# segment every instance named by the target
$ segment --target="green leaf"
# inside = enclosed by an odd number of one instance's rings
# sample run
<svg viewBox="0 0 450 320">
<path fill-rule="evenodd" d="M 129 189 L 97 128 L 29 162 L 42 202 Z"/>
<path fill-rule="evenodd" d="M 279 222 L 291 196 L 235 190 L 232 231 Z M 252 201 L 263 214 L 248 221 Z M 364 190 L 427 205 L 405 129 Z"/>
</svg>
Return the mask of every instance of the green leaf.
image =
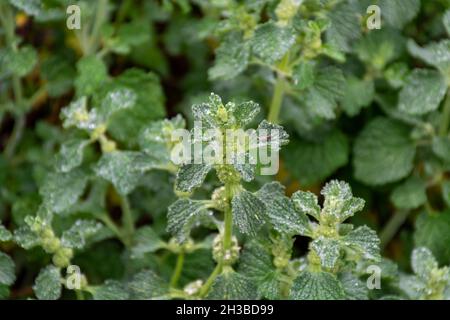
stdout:
<svg viewBox="0 0 450 320">
<path fill-rule="evenodd" d="M 278 299 L 280 296 L 280 283 L 277 277 L 278 275 L 272 261 L 271 251 L 262 244 L 256 241 L 252 241 L 246 244 L 239 261 L 239 265 L 238 272 L 247 277 L 257 285 L 258 296 L 269 299 Z"/>
<path fill-rule="evenodd" d="M 316 73 L 315 75 L 316 71 L 315 64 L 308 61 L 302 61 L 294 67 L 293 76 L 294 83 L 296 87 L 300 90 L 303 90 L 313 85 L 315 81 Z"/>
<path fill-rule="evenodd" d="M 250 235 L 256 235 L 258 230 L 265 222 L 266 206 L 257 196 L 250 192 L 244 189 L 234 196 L 231 202 L 232 209 L 233 215 L 234 223 L 239 231 L 245 234 Z"/>
<path fill-rule="evenodd" d="M 133 300 L 148 300 L 154 298 L 161 297 L 167 294 L 169 289 L 167 283 L 162 280 L 157 274 L 150 270 L 144 270 L 133 276 L 131 280 L 128 284 L 128 288 L 130 292 L 130 298 Z"/>
<path fill-rule="evenodd" d="M 450 36 L 450 9 L 448 10 L 447 10 L 443 16 L 443 23 L 445 28 L 448 35 Z"/>
<path fill-rule="evenodd" d="M 428 64 L 435 67 L 440 71 L 443 76 L 447 77 L 450 70 L 450 40 L 446 39 L 439 42 L 432 42 L 423 48 L 419 46 L 411 39 L 408 43 L 408 50 L 413 56 L 422 60 Z"/>
<path fill-rule="evenodd" d="M 95 127 L 99 125 L 96 109 L 94 109 L 88 112 L 87 105 L 87 97 L 82 97 L 70 103 L 69 105 L 62 109 L 60 116 L 63 121 L 63 128 L 67 128 L 74 127 L 85 130 L 91 131 L 95 129 Z"/>
<path fill-rule="evenodd" d="M 40 195 L 42 196 L 44 205 L 55 213 L 61 213 L 69 208 L 74 204 L 75 204 L 84 191 L 87 183 L 88 177 L 84 171 L 80 169 L 76 169 L 66 173 L 59 173 L 53 172 L 48 174 L 42 186 L 39 190 Z"/>
<path fill-rule="evenodd" d="M 380 0 L 378 5 L 380 6 L 382 15 L 382 19 L 385 19 L 388 24 L 401 30 L 405 25 L 416 17 L 420 10 L 421 4 L 421 0 Z"/>
<path fill-rule="evenodd" d="M 177 173 L 175 187 L 176 185 L 176 189 L 185 192 L 191 192 L 195 188 L 201 185 L 206 177 L 206 176 L 211 169 L 211 165 L 195 164 L 188 164 L 181 167 Z"/>
<path fill-rule="evenodd" d="M 52 55 L 47 59 L 42 62 L 41 70 L 41 74 L 43 78 L 46 82 L 46 86 L 48 93 L 50 97 L 58 97 L 68 92 L 73 86 L 76 71 L 73 65 L 65 56 L 61 55 Z"/>
<path fill-rule="evenodd" d="M 338 300 L 346 298 L 344 290 L 340 282 L 333 274 L 325 272 L 317 272 L 303 271 L 294 281 L 290 293 L 290 299 L 299 300 Z"/>
<path fill-rule="evenodd" d="M 40 243 L 40 240 L 32 230 L 27 226 L 23 226 L 19 228 L 15 230 L 14 229 L 13 239 L 19 246 L 27 250 L 28 250 L 36 246 Z"/>
<path fill-rule="evenodd" d="M 147 253 L 151 253 L 163 248 L 165 244 L 152 228 L 153 227 L 147 226 L 138 229 L 134 236 L 134 243 L 131 249 L 131 258 L 139 258 L 143 257 Z"/>
<path fill-rule="evenodd" d="M 23 77 L 30 73 L 33 69 L 36 64 L 38 59 L 36 50 L 30 46 L 26 46 L 20 48 L 17 52 L 12 50 L 8 50 L 5 55 L 4 60 L 5 65 L 9 71 L 19 77 Z"/>
<path fill-rule="evenodd" d="M 354 156 L 353 161 L 355 176 L 359 181 L 369 185 L 380 185 L 397 181 L 405 177 L 412 171 L 415 154 L 415 148 L 414 144 L 409 137 L 409 128 L 406 126 L 394 120 L 378 117 L 371 121 L 363 130 L 357 138 L 354 147 Z"/>
<path fill-rule="evenodd" d="M 307 192 L 303 191 L 298 191 L 293 194 L 291 198 L 294 205 L 297 210 L 303 213 L 311 216 L 319 220 L 320 214 L 321 209 L 318 203 L 318 199 L 316 195 L 308 191 Z"/>
<path fill-rule="evenodd" d="M 345 88 L 344 94 L 341 100 L 341 106 L 345 112 L 349 116 L 356 116 L 360 112 L 362 108 L 369 106 L 373 99 L 374 98 L 375 90 L 373 81 L 369 80 L 361 80 L 353 76 L 347 77 L 347 84 Z"/>
<path fill-rule="evenodd" d="M 73 138 L 62 143 L 59 153 L 56 155 L 55 164 L 56 168 L 61 172 L 65 173 L 70 171 L 78 167 L 82 164 L 83 158 L 84 148 L 91 143 L 86 139 L 77 138 Z"/>
<path fill-rule="evenodd" d="M 104 284 L 93 289 L 93 296 L 94 300 L 129 300 L 129 293 L 126 288 L 121 282 L 114 280 L 106 280 Z"/>
<path fill-rule="evenodd" d="M 219 275 L 215 280 L 207 297 L 208 299 L 217 300 L 253 300 L 257 298 L 257 293 L 256 286 L 245 276 L 235 272 L 232 270 L 228 270 Z"/>
<path fill-rule="evenodd" d="M 277 24 L 273 22 L 268 22 L 261 25 L 255 30 L 254 36 L 251 40 L 252 52 L 266 63 L 271 64 L 280 60 L 284 56 L 294 43 L 296 38 L 295 36 L 295 32 L 289 28 L 278 27 Z"/>
<path fill-rule="evenodd" d="M 99 109 L 99 114 L 105 121 L 112 115 L 117 112 L 121 110 L 128 109 L 134 106 L 137 99 L 137 95 L 132 90 L 124 88 L 120 88 L 109 92 L 103 99 Z"/>
<path fill-rule="evenodd" d="M 88 56 L 84 57 L 78 61 L 77 66 L 78 75 L 75 81 L 76 92 L 79 97 L 84 96 L 88 96 L 94 94 L 107 79 L 108 78 L 108 74 L 106 66 L 103 61 L 99 58 L 95 56 Z"/>
<path fill-rule="evenodd" d="M 227 35 L 221 43 L 220 47 L 216 51 L 216 59 L 213 67 L 209 69 L 208 75 L 211 80 L 221 79 L 222 80 L 228 80 L 234 78 L 245 70 L 248 66 L 250 55 L 250 48 L 249 43 L 244 41 L 241 34 L 233 32 Z"/>
<path fill-rule="evenodd" d="M 86 240 L 90 237 L 94 236 L 102 227 L 102 224 L 93 220 L 77 220 L 68 230 L 64 231 L 62 235 L 61 240 L 62 245 L 66 247 L 79 249 L 83 248 L 86 244 Z"/>
<path fill-rule="evenodd" d="M 385 66 L 400 56 L 405 45 L 405 41 L 401 34 L 391 29 L 383 28 L 380 30 L 373 30 L 367 33 L 364 37 L 360 39 L 356 45 L 356 52 L 360 60 L 373 67 L 378 70 L 383 70 Z"/>
<path fill-rule="evenodd" d="M 0 284 L 6 285 L 9 286 L 13 284 L 16 278 L 15 273 L 15 266 L 13 260 L 7 255 L 1 252 L 0 253 Z"/>
<path fill-rule="evenodd" d="M 340 256 L 340 244 L 338 240 L 326 238 L 322 236 L 312 241 L 310 245 L 312 250 L 316 252 L 320 259 L 322 267 L 328 269 L 333 269 L 335 266 Z"/>
<path fill-rule="evenodd" d="M 10 291 L 8 286 L 1 284 L 0 285 L 0 300 L 3 299 L 8 299 L 10 295 Z"/>
<path fill-rule="evenodd" d="M 139 134 L 144 127 L 148 125 L 151 121 L 163 118 L 165 115 L 165 100 L 163 91 L 158 77 L 152 73 L 147 73 L 138 69 L 128 69 L 108 85 L 104 87 L 101 94 L 97 97 L 100 104 L 108 92 L 119 89 L 127 89 L 134 92 L 138 97 L 132 107 L 119 110 L 112 115 L 109 120 L 108 131 L 114 139 L 120 141 L 129 146 L 134 146 L 138 144 Z"/>
<path fill-rule="evenodd" d="M 368 300 L 369 290 L 366 284 L 353 274 L 349 272 L 346 272 L 339 275 L 339 280 L 341 283 L 345 292 L 347 299 L 354 300 Z"/>
<path fill-rule="evenodd" d="M 282 156 L 285 161 L 286 167 L 301 184 L 306 186 L 310 186 L 325 179 L 335 172 L 339 168 L 347 164 L 349 157 L 349 144 L 347 136 L 339 131 L 335 130 L 326 135 L 323 141 L 317 142 L 308 142 L 303 140 L 293 139 L 282 152 Z"/>
<path fill-rule="evenodd" d="M 406 80 L 405 86 L 402 89 L 399 96 L 399 110 L 412 115 L 422 115 L 432 111 L 437 110 L 447 91 L 447 86 L 444 80 L 438 72 L 432 70 L 418 69 L 414 69 Z"/>
<path fill-rule="evenodd" d="M 133 191 L 146 171 L 153 169 L 158 168 L 162 165 L 157 159 L 152 158 L 152 157 L 141 152 L 133 151 L 115 151 L 108 153 L 104 153 L 95 167 L 95 173 L 99 176 L 112 183 L 120 194 L 125 195 Z"/>
<path fill-rule="evenodd" d="M 423 246 L 431 250 L 433 254 L 439 262 L 440 264 L 447 265 L 450 263 L 450 247 L 446 244 L 450 243 L 450 211 L 444 211 L 446 212 L 436 213 L 432 215 L 424 213 L 417 218 L 414 236 L 414 241 L 416 246 L 419 247 Z"/>
<path fill-rule="evenodd" d="M 60 270 L 56 266 L 50 265 L 41 270 L 35 281 L 33 288 L 36 295 L 39 300 L 55 300 L 59 299 L 61 295 L 62 289 Z"/>
<path fill-rule="evenodd" d="M 179 199 L 168 208 L 168 213 L 167 217 L 168 221 L 167 227 L 167 231 L 174 235 L 180 243 L 184 242 L 189 236 L 191 230 L 196 222 L 200 219 L 202 215 L 208 214 L 204 203 L 200 201 L 197 201 L 185 198 L 186 199 Z"/>
<path fill-rule="evenodd" d="M 381 260 L 380 251 L 380 241 L 375 231 L 374 231 L 366 226 L 362 226 L 348 233 L 342 240 L 346 246 L 354 250 L 359 254 L 365 259 L 377 261 Z"/>
<path fill-rule="evenodd" d="M 0 242 L 3 241 L 3 242 L 10 241 L 12 239 L 12 235 L 10 231 L 5 228 L 1 223 L 0 225 Z"/>
<path fill-rule="evenodd" d="M 39 16 L 41 13 L 43 9 L 43 5 L 42 0 L 9 0 L 9 1 L 12 5 L 18 9 L 23 11 L 27 14 L 33 16 Z"/>
<path fill-rule="evenodd" d="M 421 179 L 417 177 L 413 176 L 408 179 L 403 183 L 394 189 L 391 195 L 391 200 L 397 208 L 402 209 L 415 209 L 419 207 L 424 204 L 427 200 L 426 191 L 426 187 L 425 182 Z"/>
<path fill-rule="evenodd" d="M 251 122 L 260 111 L 260 105 L 252 101 L 247 101 L 249 102 L 244 102 L 239 104 L 238 103 L 234 109 L 233 107 L 232 113 L 238 126 L 243 128 L 243 127 Z M 280 129 L 277 126 L 276 129 Z M 270 128 L 273 129 L 275 128 Z"/>
<path fill-rule="evenodd" d="M 430 250 L 424 247 L 420 247 L 413 250 L 411 258 L 411 262 L 412 268 L 415 274 L 422 279 L 426 280 L 430 277 L 433 270 L 438 269 L 438 264 L 435 258 Z"/>
<path fill-rule="evenodd" d="M 321 215 L 321 219 L 330 220 L 341 223 L 356 213 L 364 208 L 365 201 L 361 198 L 353 197 L 351 188 L 349 184 L 342 181 L 332 180 L 325 185 L 321 191 L 321 193 L 325 198 Z"/>
<path fill-rule="evenodd" d="M 326 35 L 327 43 L 337 48 L 342 51 L 347 52 L 351 52 L 353 42 L 361 36 L 361 29 L 360 22 L 354 17 L 362 14 L 359 9 L 354 3 L 340 2 L 329 13 L 328 19 L 330 19 L 331 25 L 326 31 Z"/>
<path fill-rule="evenodd" d="M 432 146 L 432 150 L 436 156 L 437 155 L 440 158 L 446 163 L 450 163 L 450 138 L 448 137 L 435 136 L 434 138 L 433 136 Z"/>
</svg>

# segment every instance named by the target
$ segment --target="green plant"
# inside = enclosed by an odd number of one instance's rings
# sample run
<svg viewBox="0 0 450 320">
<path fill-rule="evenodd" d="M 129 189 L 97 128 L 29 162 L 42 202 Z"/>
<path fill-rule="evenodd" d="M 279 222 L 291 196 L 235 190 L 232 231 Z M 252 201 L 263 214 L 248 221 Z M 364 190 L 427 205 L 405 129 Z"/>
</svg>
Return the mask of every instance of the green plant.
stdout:
<svg viewBox="0 0 450 320">
<path fill-rule="evenodd" d="M 99 1 L 39 0 L 0 0 L 0 142 L 3 151 L 0 159 L 0 298 L 84 299 L 448 299 L 448 266 L 450 262 L 450 89 L 450 1 L 390 0 L 223 0 Z M 69 30 L 66 26 L 68 5 L 77 5 L 81 12 L 81 29 Z M 370 30 L 368 6 L 377 5 L 381 11 L 381 30 Z M 262 150 L 280 162 L 277 175 L 266 175 Z M 214 156 L 196 162 L 196 147 L 214 148 Z M 253 145 L 248 141 L 254 132 L 266 132 Z M 194 153 L 176 162 L 173 156 L 189 150 Z M 190 138 L 187 145 L 177 138 L 180 131 Z M 231 138 L 229 134 L 242 133 L 242 140 Z"/>
</svg>

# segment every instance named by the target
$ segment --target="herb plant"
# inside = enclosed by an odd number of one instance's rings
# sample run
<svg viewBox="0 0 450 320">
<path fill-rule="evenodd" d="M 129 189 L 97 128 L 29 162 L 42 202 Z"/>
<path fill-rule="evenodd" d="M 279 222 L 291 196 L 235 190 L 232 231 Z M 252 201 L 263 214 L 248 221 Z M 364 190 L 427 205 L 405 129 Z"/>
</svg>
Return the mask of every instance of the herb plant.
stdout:
<svg viewBox="0 0 450 320">
<path fill-rule="evenodd" d="M 262 299 L 450 299 L 450 49 L 450 2 L 446 0 L 158 0 L 146 1 L 116 0 L 0 0 L 0 299 L 8 299 Z M 276 173 L 267 174 L 262 151 L 280 166 Z M 214 156 L 197 160 L 195 150 L 214 145 Z M 249 140 L 254 132 L 263 132 L 252 144 L 229 138 L 229 134 L 241 134 Z M 380 9 L 379 25 L 374 28 L 375 8 Z M 186 132 L 187 145 L 182 145 L 178 132 Z M 174 160 L 182 152 L 182 161 Z"/>
</svg>

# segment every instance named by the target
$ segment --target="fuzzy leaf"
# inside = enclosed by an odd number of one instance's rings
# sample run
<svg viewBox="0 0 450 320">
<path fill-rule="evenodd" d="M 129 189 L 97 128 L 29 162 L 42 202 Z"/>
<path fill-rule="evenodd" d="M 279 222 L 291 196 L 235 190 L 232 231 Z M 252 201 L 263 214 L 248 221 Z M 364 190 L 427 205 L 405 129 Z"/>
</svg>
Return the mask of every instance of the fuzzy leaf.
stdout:
<svg viewBox="0 0 450 320">
<path fill-rule="evenodd" d="M 189 236 L 190 232 L 194 225 L 202 215 L 207 214 L 206 206 L 201 201 L 197 201 L 185 198 L 186 199 L 179 199 L 168 208 L 168 213 L 167 217 L 168 221 L 167 230 L 169 232 L 177 238 L 180 243 L 184 242 Z"/>
<path fill-rule="evenodd" d="M 102 224 L 93 220 L 77 220 L 68 230 L 64 231 L 61 238 L 61 242 L 65 247 L 81 249 L 86 245 L 86 239 L 93 236 L 102 228 Z"/>
<path fill-rule="evenodd" d="M 413 56 L 418 58 L 422 60 L 428 64 L 435 67 L 440 70 L 441 74 L 448 77 L 448 73 L 450 70 L 450 40 L 447 39 L 440 42 L 433 42 L 422 48 L 413 41 L 411 39 L 408 43 L 408 47 L 409 51 Z"/>
<path fill-rule="evenodd" d="M 381 260 L 380 251 L 380 241 L 375 231 L 374 231 L 366 226 L 361 226 L 347 234 L 343 239 L 345 245 L 356 251 L 365 259 L 377 261 Z"/>
<path fill-rule="evenodd" d="M 134 244 L 131 250 L 131 254 L 132 258 L 141 258 L 144 254 L 154 252 L 164 247 L 164 243 L 161 239 L 156 233 L 150 226 L 144 226 L 136 231 L 134 238 Z"/>
<path fill-rule="evenodd" d="M 0 242 L 4 242 L 9 241 L 12 239 L 12 235 L 10 231 L 5 228 L 1 223 L 0 226 Z"/>
<path fill-rule="evenodd" d="M 419 207 L 427 201 L 426 190 L 426 186 L 423 180 L 417 177 L 413 176 L 405 181 L 404 183 L 395 188 L 391 195 L 391 200 L 397 208 L 402 209 L 415 209 Z"/>
<path fill-rule="evenodd" d="M 250 48 L 249 43 L 244 41 L 239 33 L 229 33 L 221 43 L 220 47 L 216 51 L 216 57 L 214 65 L 209 71 L 209 78 L 213 80 L 219 79 L 226 80 L 232 79 L 241 73 L 246 69 L 249 62 L 250 54 Z"/>
<path fill-rule="evenodd" d="M 278 27 L 274 22 L 267 22 L 267 23 L 260 25 L 256 30 L 251 42 L 253 53 L 267 63 L 272 64 L 281 59 L 295 42 L 295 33 L 289 28 Z"/>
<path fill-rule="evenodd" d="M 344 289 L 347 299 L 354 300 L 368 300 L 369 289 L 368 289 L 366 284 L 353 274 L 349 272 L 346 272 L 339 275 L 339 279 Z"/>
<path fill-rule="evenodd" d="M 238 194 L 234 196 L 231 202 L 234 222 L 240 232 L 249 235 L 255 235 L 257 231 L 265 222 L 266 207 L 264 203 L 257 196 L 250 192 L 246 190 L 241 190 Z"/>
<path fill-rule="evenodd" d="M 339 241 L 333 239 L 329 239 L 324 237 L 320 237 L 311 242 L 311 248 L 316 252 L 320 259 L 322 267 L 328 269 L 333 269 L 338 261 L 340 254 L 340 245 Z"/>
<path fill-rule="evenodd" d="M 55 165 L 57 169 L 61 172 L 68 172 L 75 168 L 79 167 L 83 161 L 83 157 L 84 149 L 90 142 L 89 140 L 77 138 L 73 138 L 64 142 L 61 146 L 61 148 L 55 159 L 56 164 Z"/>
<path fill-rule="evenodd" d="M 211 169 L 211 165 L 195 164 L 189 164 L 182 166 L 179 170 L 177 174 L 176 181 L 176 189 L 185 192 L 191 192 L 195 188 L 201 185 L 206 177 L 206 176 Z"/>
<path fill-rule="evenodd" d="M 353 161 L 356 178 L 368 185 L 380 185 L 397 181 L 405 177 L 412 171 L 415 154 L 415 147 L 409 136 L 409 128 L 399 122 L 385 118 L 374 118 L 363 130 L 356 140 L 354 148 L 354 159 Z"/>
<path fill-rule="evenodd" d="M 340 282 L 333 274 L 325 272 L 317 272 L 303 271 L 294 281 L 290 293 L 290 299 L 299 300 L 336 300 L 345 299 L 345 292 Z"/>
<path fill-rule="evenodd" d="M 38 237 L 36 237 L 35 233 L 27 226 L 23 226 L 19 228 L 15 230 L 14 229 L 13 239 L 19 246 L 27 250 L 28 250 L 38 245 L 40 241 Z"/>
<path fill-rule="evenodd" d="M 128 288 L 130 291 L 130 298 L 133 300 L 147 300 L 158 297 L 161 297 L 168 293 L 168 286 L 157 274 L 150 270 L 144 270 L 133 276 L 131 280 L 128 284 Z"/>
<path fill-rule="evenodd" d="M 32 71 L 37 62 L 37 52 L 32 46 L 26 46 L 21 48 L 17 52 L 10 50 L 7 51 L 4 62 L 5 65 L 8 70 L 19 77 L 23 77 Z"/>
<path fill-rule="evenodd" d="M 399 110 L 412 115 L 421 115 L 438 109 L 440 103 L 444 97 L 447 90 L 447 86 L 444 80 L 438 72 L 431 70 L 419 69 L 415 69 L 406 80 L 406 83 L 399 95 Z"/>
<path fill-rule="evenodd" d="M 108 76 L 107 69 L 103 61 L 95 56 L 87 56 L 78 61 L 77 66 L 78 76 L 75 81 L 75 85 L 78 97 L 84 96 L 88 96 L 94 94 L 107 79 Z"/>
<path fill-rule="evenodd" d="M 36 295 L 39 300 L 55 300 L 59 299 L 61 295 L 62 289 L 60 270 L 56 266 L 50 265 L 41 270 L 35 281 L 33 288 Z"/>
<path fill-rule="evenodd" d="M 360 112 L 362 108 L 369 106 L 373 99 L 374 98 L 375 90 L 373 81 L 369 80 L 361 80 L 357 78 L 352 76 L 347 79 L 347 84 L 345 88 L 344 94 L 341 100 L 341 105 L 347 115 L 351 116 L 355 116 Z"/>
<path fill-rule="evenodd" d="M 412 268 L 415 274 L 422 279 L 426 280 L 429 278 L 432 271 L 433 270 L 438 268 L 438 264 L 431 251 L 424 247 L 420 247 L 413 250 L 412 254 L 411 261 Z"/>
<path fill-rule="evenodd" d="M 294 205 L 297 210 L 305 214 L 312 216 L 318 220 L 320 216 L 321 209 L 318 203 L 318 199 L 316 195 L 310 192 L 298 191 L 293 194 L 291 198 Z"/>
<path fill-rule="evenodd" d="M 137 95 L 132 90 L 125 88 L 120 88 L 109 92 L 103 99 L 99 109 L 99 113 L 103 119 L 107 120 L 113 114 L 121 110 L 128 109 L 134 106 L 137 99 Z"/>
<path fill-rule="evenodd" d="M 8 286 L 12 285 L 14 282 L 16 278 L 15 273 L 15 266 L 13 260 L 7 255 L 2 252 L 0 252 L 0 285 L 2 284 Z"/>
<path fill-rule="evenodd" d="M 83 194 L 88 178 L 85 172 L 79 168 L 66 173 L 58 173 L 54 172 L 48 174 L 42 186 L 39 191 L 40 194 L 43 198 L 44 205 L 55 213 L 61 213 L 76 203 L 80 196 Z"/>
<path fill-rule="evenodd" d="M 382 14 L 383 19 L 387 19 L 386 20 L 388 24 L 399 29 L 401 29 L 409 22 L 416 17 L 420 10 L 420 6 L 421 4 L 420 0 L 380 0 L 379 4 Z"/>
<path fill-rule="evenodd" d="M 125 286 L 121 282 L 113 280 L 106 280 L 104 284 L 95 288 L 93 292 L 93 296 L 94 300 L 125 300 L 129 299 L 129 294 Z"/>
<path fill-rule="evenodd" d="M 256 286 L 245 276 L 231 270 L 221 274 L 221 275 L 216 278 L 207 297 L 208 299 L 217 300 L 253 300 L 257 298 L 257 293 Z"/>
</svg>

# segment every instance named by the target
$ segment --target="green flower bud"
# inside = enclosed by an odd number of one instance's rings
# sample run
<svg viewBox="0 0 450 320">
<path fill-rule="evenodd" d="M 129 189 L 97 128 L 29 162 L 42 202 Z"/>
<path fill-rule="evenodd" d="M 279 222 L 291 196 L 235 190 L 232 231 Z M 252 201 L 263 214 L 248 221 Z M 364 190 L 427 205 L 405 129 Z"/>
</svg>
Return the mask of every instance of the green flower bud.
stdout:
<svg viewBox="0 0 450 320">
<path fill-rule="evenodd" d="M 231 240 L 231 246 L 229 249 L 225 250 L 223 246 L 223 238 L 220 233 L 213 241 L 213 257 L 216 262 L 222 261 L 224 265 L 232 265 L 238 260 L 239 256 L 240 247 L 239 247 L 237 238 L 234 235 Z"/>
<path fill-rule="evenodd" d="M 56 252 L 53 257 L 53 262 L 57 267 L 61 268 L 65 268 L 70 265 L 70 262 L 73 257 L 73 250 L 69 248 L 60 247 Z"/>
</svg>

